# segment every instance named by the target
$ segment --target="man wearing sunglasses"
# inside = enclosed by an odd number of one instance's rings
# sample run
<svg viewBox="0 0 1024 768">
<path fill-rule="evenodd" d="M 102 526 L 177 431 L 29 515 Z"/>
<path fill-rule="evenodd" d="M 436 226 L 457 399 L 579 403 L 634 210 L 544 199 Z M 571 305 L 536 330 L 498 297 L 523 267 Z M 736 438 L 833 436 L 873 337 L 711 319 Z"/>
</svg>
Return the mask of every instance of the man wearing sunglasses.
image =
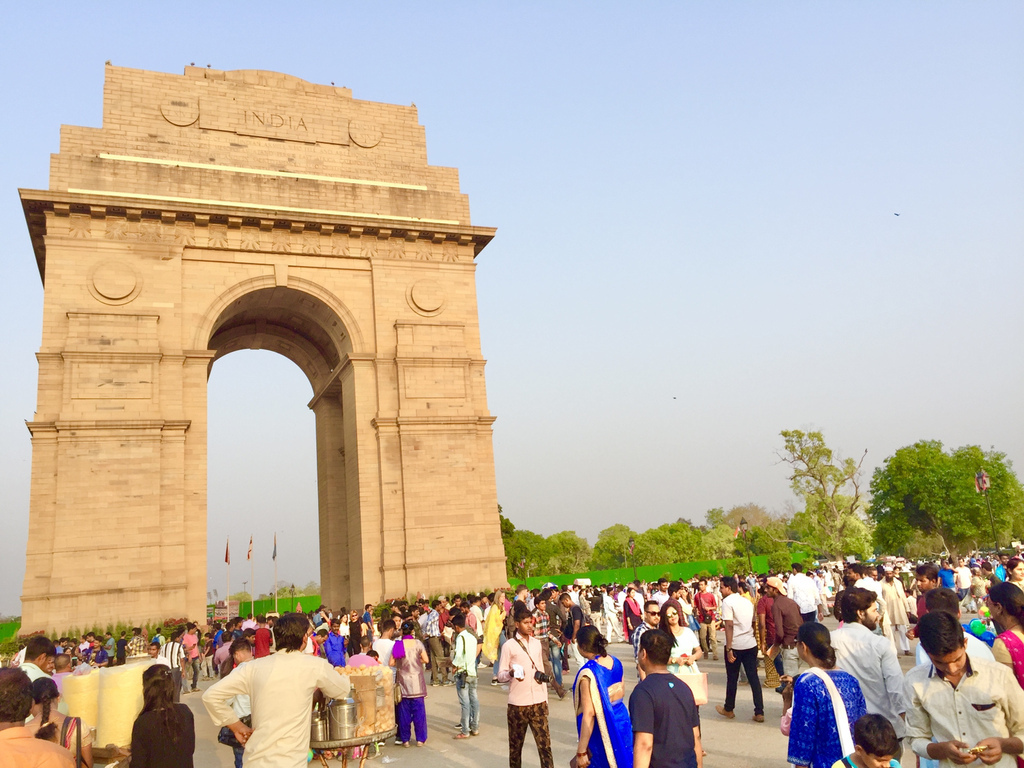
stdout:
<svg viewBox="0 0 1024 768">
<path fill-rule="evenodd" d="M 643 615 L 643 622 L 635 629 L 631 638 L 635 661 L 639 658 L 640 641 L 643 634 L 649 630 L 658 628 L 660 621 L 660 610 L 658 602 L 653 599 L 645 601 Z"/>
</svg>

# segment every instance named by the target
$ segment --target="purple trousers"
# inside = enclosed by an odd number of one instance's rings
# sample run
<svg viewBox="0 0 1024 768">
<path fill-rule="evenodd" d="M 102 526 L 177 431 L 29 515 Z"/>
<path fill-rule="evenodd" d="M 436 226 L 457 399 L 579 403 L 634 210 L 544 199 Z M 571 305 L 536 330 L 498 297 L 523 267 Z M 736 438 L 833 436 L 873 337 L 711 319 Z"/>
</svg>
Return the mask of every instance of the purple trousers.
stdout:
<svg viewBox="0 0 1024 768">
<path fill-rule="evenodd" d="M 427 723 L 425 709 L 425 698 L 403 698 L 397 706 L 397 716 L 398 742 L 405 743 L 410 740 L 411 732 L 410 725 L 415 727 L 416 740 L 422 743 L 427 740 Z"/>
</svg>

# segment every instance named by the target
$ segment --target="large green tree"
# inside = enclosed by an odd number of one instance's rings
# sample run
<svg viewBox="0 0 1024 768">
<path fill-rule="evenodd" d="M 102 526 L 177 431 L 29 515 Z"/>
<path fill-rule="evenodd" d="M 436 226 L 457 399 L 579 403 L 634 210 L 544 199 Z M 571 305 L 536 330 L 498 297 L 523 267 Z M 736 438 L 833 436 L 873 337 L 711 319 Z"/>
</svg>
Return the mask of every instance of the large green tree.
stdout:
<svg viewBox="0 0 1024 768">
<path fill-rule="evenodd" d="M 735 529 L 724 523 L 719 523 L 704 531 L 702 537 L 702 549 L 706 559 L 725 559 L 736 555 L 736 540 Z"/>
<path fill-rule="evenodd" d="M 898 450 L 874 471 L 871 483 L 873 501 L 870 514 L 875 522 L 875 541 L 880 548 L 889 552 L 909 552 L 915 540 L 925 536 L 937 538 L 945 549 L 953 553 L 992 546 L 992 527 L 994 523 L 998 540 L 1006 544 L 1024 510 L 1024 491 L 1004 453 L 995 450 L 985 451 L 978 446 L 965 446 L 948 453 L 939 441 L 923 440 Z M 989 493 L 992 515 L 990 520 L 984 495 L 975 490 L 975 474 L 983 470 L 989 475 L 991 486 Z"/>
<path fill-rule="evenodd" d="M 703 537 L 700 531 L 687 522 L 677 522 L 664 524 L 641 533 L 636 539 L 635 559 L 637 565 L 655 565 L 700 560 L 704 559 Z"/>
<path fill-rule="evenodd" d="M 550 535 L 546 541 L 549 551 L 547 572 L 553 574 L 567 574 L 585 572 L 591 558 L 592 549 L 586 539 L 579 536 L 573 531 L 563 531 Z"/>
<path fill-rule="evenodd" d="M 820 430 L 806 433 L 799 430 L 786 430 L 781 432 L 784 442 L 783 450 L 777 455 L 790 469 L 789 479 L 794 492 L 804 503 L 804 509 L 793 517 L 792 528 L 798 533 L 789 541 L 810 548 L 833 559 L 838 559 L 848 554 L 866 555 L 870 550 L 870 530 L 865 515 L 867 505 L 861 490 L 861 469 L 866 453 L 857 461 L 851 458 L 839 459 L 827 445 Z"/>
<path fill-rule="evenodd" d="M 593 549 L 591 561 L 591 568 L 595 570 L 614 569 L 633 564 L 629 554 L 629 548 L 628 543 L 631 538 L 635 541 L 638 534 L 624 524 L 615 524 L 601 531 Z"/>
</svg>

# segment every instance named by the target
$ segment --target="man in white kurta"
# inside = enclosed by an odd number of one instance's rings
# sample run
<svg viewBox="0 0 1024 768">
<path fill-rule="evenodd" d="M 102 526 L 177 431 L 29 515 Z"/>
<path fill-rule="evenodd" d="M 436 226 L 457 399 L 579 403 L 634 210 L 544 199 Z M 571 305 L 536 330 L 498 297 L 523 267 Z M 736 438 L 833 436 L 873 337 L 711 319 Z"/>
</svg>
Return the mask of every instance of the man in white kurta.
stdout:
<svg viewBox="0 0 1024 768">
<path fill-rule="evenodd" d="M 277 623 L 275 630 L 278 653 L 248 662 L 208 689 L 203 695 L 203 702 L 215 725 L 231 727 L 245 747 L 244 761 L 247 768 L 305 768 L 310 741 L 310 728 L 313 694 L 318 687 L 327 698 L 346 698 L 350 690 L 350 679 L 338 673 L 326 660 L 301 652 L 306 640 L 302 630 L 293 633 L 289 624 L 303 621 L 312 630 L 304 616 L 286 613 Z M 227 702 L 230 698 L 247 694 L 251 699 L 252 728 L 251 735 Z"/>
</svg>

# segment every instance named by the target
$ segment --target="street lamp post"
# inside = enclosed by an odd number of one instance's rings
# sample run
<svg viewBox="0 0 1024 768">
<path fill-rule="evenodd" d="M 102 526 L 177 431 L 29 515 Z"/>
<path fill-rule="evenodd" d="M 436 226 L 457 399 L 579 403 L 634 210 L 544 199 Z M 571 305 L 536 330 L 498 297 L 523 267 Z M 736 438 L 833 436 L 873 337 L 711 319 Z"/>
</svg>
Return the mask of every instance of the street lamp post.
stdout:
<svg viewBox="0 0 1024 768">
<path fill-rule="evenodd" d="M 744 545 L 748 562 L 749 573 L 753 574 L 752 562 L 747 538 L 748 524 L 744 517 L 740 519 L 740 528 L 742 532 L 744 541 Z"/>
<path fill-rule="evenodd" d="M 630 537 L 628 541 L 628 547 L 630 555 L 632 558 L 632 563 L 634 578 L 635 583 L 637 579 L 637 573 L 636 569 L 635 556 L 633 556 L 635 545 L 635 541 L 633 537 Z"/>
<path fill-rule="evenodd" d="M 979 470 L 975 477 L 975 481 L 976 491 L 984 494 L 985 499 L 990 521 L 995 549 L 997 556 L 999 551 L 999 542 L 994 523 L 989 496 L 990 480 L 989 475 L 983 470 Z"/>
</svg>

